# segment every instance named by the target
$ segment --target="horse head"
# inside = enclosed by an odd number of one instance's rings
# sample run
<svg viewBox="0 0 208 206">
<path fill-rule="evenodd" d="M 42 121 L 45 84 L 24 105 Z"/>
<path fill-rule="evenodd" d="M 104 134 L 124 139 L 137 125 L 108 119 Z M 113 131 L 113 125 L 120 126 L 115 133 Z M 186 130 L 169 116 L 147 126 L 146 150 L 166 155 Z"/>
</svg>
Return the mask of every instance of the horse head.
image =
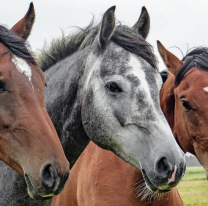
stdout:
<svg viewBox="0 0 208 206">
<path fill-rule="evenodd" d="M 181 61 L 169 51 L 158 41 L 158 49 L 162 58 L 170 73 L 170 75 L 162 87 L 160 95 L 162 109 L 171 127 L 175 137 L 184 152 L 190 152 L 196 156 L 205 169 L 208 177 L 208 138 L 207 134 L 208 112 L 206 112 L 208 108 L 206 101 L 208 101 L 208 71 L 208 48 L 197 48 L 187 54 Z"/>
<path fill-rule="evenodd" d="M 148 36 L 150 19 L 147 10 L 143 7 L 142 12 L 138 21 L 132 28 L 120 25 L 116 26 L 114 12 L 116 7 L 110 7 L 105 13 L 99 26 L 86 36 L 89 42 L 94 42 L 90 45 L 91 49 L 87 54 L 88 55 L 85 62 L 85 70 L 83 75 L 82 90 L 82 120 L 85 130 L 88 135 L 98 146 L 112 151 L 124 160 L 137 168 L 141 171 L 146 182 L 147 187 L 151 190 L 158 193 L 168 191 L 180 181 L 185 169 L 184 154 L 178 146 L 173 136 L 170 128 L 161 110 L 159 100 L 159 94 L 162 84 L 162 80 L 159 73 L 156 68 L 156 58 L 152 52 L 151 47 L 144 39 Z"/>
<path fill-rule="evenodd" d="M 0 158 L 19 173 L 24 176 L 26 181 L 29 195 L 34 198 L 39 199 L 46 199 L 60 193 L 65 184 L 69 174 L 69 164 L 65 156 L 55 129 L 46 110 L 44 102 L 44 96 L 45 76 L 26 46 L 27 45 L 25 41 L 29 35 L 34 21 L 35 15 L 32 2 L 26 15 L 10 30 L 0 25 Z"/>
</svg>

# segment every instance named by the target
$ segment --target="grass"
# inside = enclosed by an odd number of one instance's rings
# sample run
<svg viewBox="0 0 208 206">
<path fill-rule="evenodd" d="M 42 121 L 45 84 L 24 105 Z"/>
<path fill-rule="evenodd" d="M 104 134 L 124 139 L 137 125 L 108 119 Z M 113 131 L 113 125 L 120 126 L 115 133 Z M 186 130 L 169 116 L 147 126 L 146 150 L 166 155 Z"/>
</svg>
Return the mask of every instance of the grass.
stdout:
<svg viewBox="0 0 208 206">
<path fill-rule="evenodd" d="M 177 187 L 182 198 L 184 203 L 184 206 L 208 206 L 208 183 L 206 179 L 206 177 L 204 169 L 201 167 L 188 167 L 186 171 L 186 175 L 184 176 L 182 180 Z"/>
</svg>

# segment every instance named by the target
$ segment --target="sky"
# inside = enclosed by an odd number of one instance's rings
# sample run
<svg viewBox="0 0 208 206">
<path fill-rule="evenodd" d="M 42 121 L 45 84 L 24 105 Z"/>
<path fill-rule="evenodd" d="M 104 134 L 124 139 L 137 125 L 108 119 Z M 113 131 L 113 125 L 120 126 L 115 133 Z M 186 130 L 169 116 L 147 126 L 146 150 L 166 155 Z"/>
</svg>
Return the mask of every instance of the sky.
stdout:
<svg viewBox="0 0 208 206">
<path fill-rule="evenodd" d="M 157 51 L 156 40 L 160 40 L 163 45 L 181 59 L 182 57 L 181 51 L 175 47 L 179 48 L 186 54 L 187 49 L 199 46 L 208 46 L 208 28 L 207 24 L 208 18 L 208 0 L 124 0 L 44 0 L 33 0 L 36 13 L 36 18 L 31 35 L 28 40 L 34 52 L 36 52 L 44 46 L 44 41 L 50 42 L 52 38 L 61 36 L 63 30 L 66 34 L 72 31 L 74 26 L 83 27 L 87 26 L 94 15 L 97 20 L 101 19 L 103 13 L 109 8 L 114 5 L 116 5 L 116 12 L 115 10 L 116 19 L 129 26 L 133 26 L 139 18 L 142 6 L 145 6 L 149 13 L 151 22 L 149 35 L 147 40 L 153 47 L 159 61 L 159 69 L 161 70 L 166 69 Z M 31 0 L 6 0 L 2 0 L 0 11 L 0 24 L 6 25 L 10 28 L 25 15 L 29 7 Z"/>
</svg>

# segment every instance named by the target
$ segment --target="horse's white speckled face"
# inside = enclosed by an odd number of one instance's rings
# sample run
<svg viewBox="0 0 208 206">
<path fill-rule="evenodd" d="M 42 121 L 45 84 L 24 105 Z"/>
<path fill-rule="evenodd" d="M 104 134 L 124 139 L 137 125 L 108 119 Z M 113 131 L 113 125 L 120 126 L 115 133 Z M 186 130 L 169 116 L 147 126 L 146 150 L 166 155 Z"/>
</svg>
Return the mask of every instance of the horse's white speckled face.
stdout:
<svg viewBox="0 0 208 206">
<path fill-rule="evenodd" d="M 110 43 L 106 49 L 98 59 L 95 54 L 91 54 L 86 65 L 92 66 L 86 69 L 87 80 L 84 88 L 86 96 L 83 102 L 83 111 L 89 111 L 83 114 L 83 121 L 89 123 L 85 125 L 85 129 L 92 140 L 101 147 L 111 150 L 123 159 L 141 170 L 147 175 L 154 171 L 156 162 L 164 157 L 169 159 L 168 161 L 174 169 L 184 158 L 181 151 L 176 143 L 169 126 L 161 110 L 159 100 L 159 94 L 162 84 L 162 80 L 160 74 L 154 69 L 143 59 L 123 49 L 114 43 Z M 154 182 L 155 173 L 148 177 Z M 166 189 L 171 187 L 166 185 Z"/>
<path fill-rule="evenodd" d="M 102 20 L 99 32 L 90 47 L 91 52 L 89 52 L 85 67 L 84 79 L 87 80 L 82 82 L 83 87 L 82 100 L 82 117 L 84 129 L 91 140 L 101 147 L 112 151 L 124 160 L 142 171 L 147 186 L 151 191 L 163 192 L 168 191 L 179 182 L 184 172 L 184 155 L 178 146 L 173 136 L 169 126 L 161 110 L 159 100 L 159 94 L 162 84 L 162 80 L 156 69 L 156 60 L 150 46 L 144 39 L 147 36 L 149 28 L 149 18 L 147 12 L 142 12 L 141 16 L 138 21 L 132 29 L 125 26 L 115 26 L 115 19 L 114 15 L 115 7 L 111 7 L 105 13 Z M 172 175 L 175 170 L 173 177 L 169 179 L 170 174 Z"/>
</svg>

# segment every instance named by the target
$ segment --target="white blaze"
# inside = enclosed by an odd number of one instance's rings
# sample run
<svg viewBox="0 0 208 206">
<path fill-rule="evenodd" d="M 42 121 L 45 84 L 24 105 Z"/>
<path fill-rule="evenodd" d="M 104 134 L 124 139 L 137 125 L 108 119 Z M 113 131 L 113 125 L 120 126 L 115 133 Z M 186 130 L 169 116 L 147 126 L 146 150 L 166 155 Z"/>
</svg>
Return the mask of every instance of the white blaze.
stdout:
<svg viewBox="0 0 208 206">
<path fill-rule="evenodd" d="M 17 57 L 18 56 L 13 55 L 12 61 L 15 65 L 17 69 L 20 73 L 22 73 L 27 76 L 30 82 L 31 82 L 32 72 L 31 68 L 27 62 L 21 58 Z"/>
<path fill-rule="evenodd" d="M 133 55 L 131 55 L 129 63 L 130 67 L 131 66 L 133 70 L 133 74 L 138 77 L 138 78 L 140 81 L 143 88 L 146 92 L 148 96 L 149 99 L 151 99 L 151 97 L 149 87 L 145 77 L 146 76 L 143 70 L 142 71 L 142 66 L 139 60 Z"/>
<path fill-rule="evenodd" d="M 204 89 L 203 87 L 204 91 L 208 92 L 208 87 L 204 87 Z"/>
</svg>

